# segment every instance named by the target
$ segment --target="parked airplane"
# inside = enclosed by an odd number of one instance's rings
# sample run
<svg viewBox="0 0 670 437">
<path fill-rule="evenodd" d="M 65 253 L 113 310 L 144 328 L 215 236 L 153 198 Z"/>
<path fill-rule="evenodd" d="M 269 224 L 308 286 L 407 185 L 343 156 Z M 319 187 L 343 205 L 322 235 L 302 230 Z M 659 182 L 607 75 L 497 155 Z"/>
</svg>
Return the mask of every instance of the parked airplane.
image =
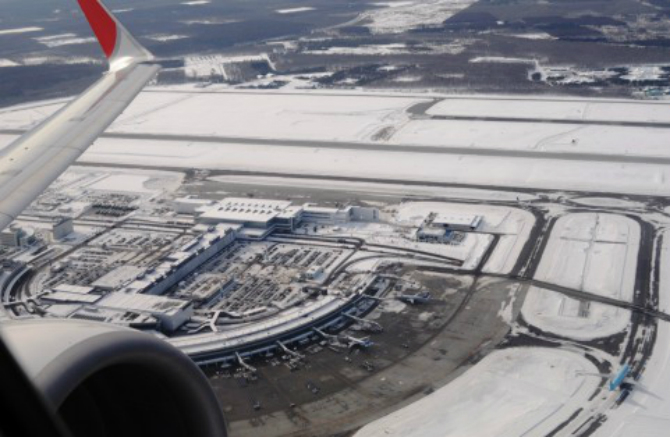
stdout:
<svg viewBox="0 0 670 437">
<path fill-rule="evenodd" d="M 626 363 L 616 374 L 611 376 L 609 387 L 610 391 L 614 391 L 618 389 L 625 382 L 628 377 L 630 373 L 630 366 Z"/>
<path fill-rule="evenodd" d="M 114 326 L 77 321 L 44 319 L 37 321 L 14 321 L 2 324 L 0 347 L 0 436 L 160 437 L 171 436 L 207 437 L 226 436 L 225 425 L 218 402 L 205 376 L 189 358 L 166 343 L 150 335 Z M 0 230 L 8 225 L 80 156 L 121 113 L 160 69 L 151 53 L 141 46 L 99 0 L 77 0 L 109 61 L 109 70 L 97 83 L 37 127 L 4 149 L 0 155 Z"/>
<path fill-rule="evenodd" d="M 608 374 L 596 373 L 580 373 L 580 375 L 595 376 L 609 379 L 608 387 L 610 391 L 615 391 L 620 388 L 625 384 L 628 385 L 634 385 L 635 383 L 629 380 L 631 369 L 629 364 L 625 364 L 615 373 Z"/>
<path fill-rule="evenodd" d="M 430 303 L 431 299 L 431 294 L 427 291 L 423 291 L 419 293 L 412 295 L 402 295 L 397 298 L 404 303 L 408 303 L 412 305 L 419 304 L 423 304 Z"/>
</svg>

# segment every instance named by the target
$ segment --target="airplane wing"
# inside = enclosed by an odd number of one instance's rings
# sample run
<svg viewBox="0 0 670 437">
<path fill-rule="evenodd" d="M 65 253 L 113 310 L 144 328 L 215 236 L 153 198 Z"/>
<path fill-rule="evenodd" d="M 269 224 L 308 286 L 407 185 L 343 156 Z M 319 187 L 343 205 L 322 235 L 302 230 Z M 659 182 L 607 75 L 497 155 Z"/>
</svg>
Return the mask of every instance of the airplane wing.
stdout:
<svg viewBox="0 0 670 437">
<path fill-rule="evenodd" d="M 161 67 L 153 63 L 153 56 L 141 46 L 99 0 L 77 0 L 109 61 L 109 69 L 103 77 L 78 97 L 34 129 L 18 139 L 0 152 L 0 231 L 10 223 L 81 155 L 125 109 L 142 89 L 156 74 Z"/>
</svg>

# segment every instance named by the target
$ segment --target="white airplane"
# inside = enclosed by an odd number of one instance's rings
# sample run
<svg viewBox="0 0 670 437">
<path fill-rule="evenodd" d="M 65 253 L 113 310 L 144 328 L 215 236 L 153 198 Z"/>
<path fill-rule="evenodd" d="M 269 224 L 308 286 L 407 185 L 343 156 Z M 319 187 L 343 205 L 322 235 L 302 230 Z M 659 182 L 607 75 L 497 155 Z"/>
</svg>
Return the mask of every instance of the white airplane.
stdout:
<svg viewBox="0 0 670 437">
<path fill-rule="evenodd" d="M 0 325 L 0 436 L 148 437 L 159 436 L 217 437 L 226 435 L 225 425 L 218 402 L 205 376 L 184 354 L 152 336 L 123 328 L 79 321 L 45 320 L 13 321 Z M 99 0 L 77 0 L 109 61 L 109 70 L 100 80 L 58 112 L 0 152 L 0 230 L 8 225 L 79 157 L 124 110 L 160 69 L 151 53 L 139 44 Z"/>
</svg>

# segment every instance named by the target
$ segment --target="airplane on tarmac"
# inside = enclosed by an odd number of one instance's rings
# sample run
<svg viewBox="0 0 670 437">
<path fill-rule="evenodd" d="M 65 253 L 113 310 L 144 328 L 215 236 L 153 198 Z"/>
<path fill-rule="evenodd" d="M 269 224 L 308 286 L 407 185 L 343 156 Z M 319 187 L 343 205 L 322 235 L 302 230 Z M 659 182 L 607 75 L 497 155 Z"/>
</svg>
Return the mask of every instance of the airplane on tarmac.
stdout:
<svg viewBox="0 0 670 437">
<path fill-rule="evenodd" d="M 610 392 L 616 391 L 624 386 L 629 387 L 635 385 L 635 381 L 633 381 L 629 378 L 631 369 L 629 364 L 625 364 L 615 373 L 606 374 L 596 373 L 585 373 L 579 372 L 579 375 L 591 376 L 595 376 L 609 379 L 608 388 Z"/>
</svg>

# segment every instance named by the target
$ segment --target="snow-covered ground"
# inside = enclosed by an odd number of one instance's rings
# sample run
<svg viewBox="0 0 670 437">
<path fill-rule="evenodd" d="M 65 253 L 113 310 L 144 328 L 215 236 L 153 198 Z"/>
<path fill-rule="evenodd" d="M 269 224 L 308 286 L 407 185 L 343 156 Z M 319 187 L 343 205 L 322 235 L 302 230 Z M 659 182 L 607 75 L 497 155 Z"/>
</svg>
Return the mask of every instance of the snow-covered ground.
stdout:
<svg viewBox="0 0 670 437">
<path fill-rule="evenodd" d="M 78 37 L 76 34 L 68 33 L 67 34 L 63 34 L 41 37 L 35 38 L 36 41 L 50 48 L 52 48 L 70 45 L 77 45 L 82 44 L 93 43 L 97 40 L 92 37 Z"/>
<path fill-rule="evenodd" d="M 305 50 L 303 53 L 319 55 L 364 55 L 368 56 L 373 55 L 387 55 L 408 54 L 412 52 L 405 43 L 391 43 L 389 44 L 367 45 L 361 45 L 353 47 L 341 47 L 333 46 L 326 49 L 314 50 Z"/>
<path fill-rule="evenodd" d="M 582 198 L 574 198 L 570 201 L 580 205 L 589 206 L 611 208 L 616 208 L 628 210 L 633 210 L 637 209 L 642 210 L 647 206 L 643 203 L 625 199 L 601 197 L 586 197 Z"/>
<path fill-rule="evenodd" d="M 327 231 L 329 236 L 340 236 L 364 238 L 368 244 L 374 244 L 390 246 L 400 249 L 416 250 L 454 258 L 463 261 L 462 269 L 475 269 L 493 240 L 491 236 L 482 234 L 468 234 L 463 242 L 459 244 L 437 244 L 415 241 L 415 228 L 404 228 L 382 223 L 359 223 L 355 222 L 340 225 Z M 324 234 L 320 231 L 319 236 Z"/>
<path fill-rule="evenodd" d="M 203 93 L 193 89 L 193 93 L 156 92 L 142 93 L 110 130 L 117 132 L 186 134 L 279 139 L 312 139 L 371 142 L 378 132 L 386 128 L 393 129 L 387 144 L 432 146 L 447 148 L 458 147 L 580 153 L 600 153 L 608 155 L 670 157 L 667 141 L 670 129 L 633 127 L 532 123 L 518 123 L 452 120 L 411 120 L 405 110 L 413 105 L 427 101 L 425 97 L 396 95 L 316 95 L 307 91 L 291 94 L 279 92 L 237 92 Z M 465 116 L 510 116 L 567 119 L 620 120 L 658 122 L 670 119 L 670 106 L 656 102 L 644 103 L 592 101 L 539 100 L 535 99 L 512 101 L 496 99 L 469 98 L 465 99 L 447 99 L 433 107 L 429 112 Z M 11 108 L 0 111 L 0 128 L 11 129 L 30 127 L 59 108 L 55 105 L 23 110 Z M 187 58 L 187 69 L 192 68 L 203 74 L 209 75 L 213 66 L 253 59 L 270 59 L 263 55 L 233 57 L 207 56 Z"/>
<path fill-rule="evenodd" d="M 144 185 L 150 180 L 148 176 L 120 174 L 115 175 L 110 175 L 90 186 L 89 188 L 96 190 L 108 191 L 134 192 L 139 193 L 149 192 L 153 191 L 148 189 Z"/>
<path fill-rule="evenodd" d="M 91 167 L 80 167 L 74 166 L 61 175 L 49 188 L 61 194 L 72 194 L 90 190 L 145 194 L 153 194 L 165 191 L 171 192 L 177 190 L 183 181 L 183 173 L 152 170 L 131 170 Z"/>
<path fill-rule="evenodd" d="M 21 65 L 9 59 L 0 59 L 0 68 L 7 67 L 13 67 Z"/>
<path fill-rule="evenodd" d="M 408 45 L 404 43 L 397 43 L 351 46 L 333 46 L 323 49 L 304 50 L 302 53 L 316 55 L 360 55 L 364 56 L 387 55 L 412 54 L 412 53 L 423 54 L 460 54 L 471 44 L 471 40 L 456 40 L 446 44 L 436 44 Z M 393 71 L 393 67 L 385 66 L 380 69 L 383 71 Z"/>
<path fill-rule="evenodd" d="M 575 100 L 539 101 L 518 100 L 506 98 L 492 99 L 471 99 L 449 98 L 438 103 L 426 112 L 431 115 L 520 118 L 604 121 L 629 121 L 667 123 L 670 118 L 670 104 L 659 102 L 615 102 Z"/>
<path fill-rule="evenodd" d="M 505 36 L 513 37 L 517 38 L 533 40 L 553 40 L 557 38 L 548 33 L 544 32 L 530 32 L 532 33 L 512 34 L 505 34 Z"/>
<path fill-rule="evenodd" d="M 101 140 L 83 159 L 89 162 L 309 174 L 378 178 L 461 184 L 665 195 L 670 194 L 670 168 L 666 165 L 584 161 L 519 157 L 510 152 L 516 151 L 584 153 L 621 156 L 670 157 L 670 150 L 667 146 L 668 129 L 656 128 L 528 123 L 412 119 L 406 110 L 416 104 L 427 102 L 432 95 L 359 92 L 306 91 L 274 92 L 224 91 L 215 85 L 205 92 L 189 86 L 154 89 L 141 95 L 109 130 L 120 133 L 216 136 L 281 140 L 314 140 L 314 148 L 275 145 L 192 143 L 177 141 Z M 58 109 L 61 103 L 47 103 L 0 110 L 0 129 L 30 128 Z M 430 146 L 438 148 L 503 149 L 511 153 L 509 157 L 399 152 L 393 153 L 389 150 L 354 150 L 358 142 L 379 144 L 387 148 L 395 146 Z M 659 105 L 608 102 L 598 107 L 623 114 L 631 107 L 631 120 L 658 119 Z M 348 142 L 343 149 L 320 148 L 318 140 Z M 527 99 L 524 104 L 545 108 L 545 113 L 554 116 L 542 99 Z M 559 118 L 577 110 L 572 102 L 566 101 L 559 106 L 565 112 Z"/>
<path fill-rule="evenodd" d="M 624 301 L 632 301 L 635 288 L 635 279 L 640 241 L 640 228 L 638 223 L 624 216 L 605 214 L 569 214 L 560 218 L 555 225 L 535 276 L 535 279 Z M 522 314 L 527 322 L 541 329 L 568 337 L 585 340 L 613 335 L 626 329 L 630 321 L 630 311 L 612 306 L 591 302 L 581 302 L 555 292 L 532 287 L 522 307 Z"/>
<path fill-rule="evenodd" d="M 446 148 L 465 147 L 475 149 L 488 148 L 506 150 L 529 150 L 541 152 L 595 153 L 607 155 L 640 156 L 670 156 L 670 150 L 667 146 L 667 139 L 670 134 L 670 129 L 643 127 L 601 126 L 522 122 L 447 120 L 414 120 L 402 126 L 391 138 L 390 143 L 405 145 L 428 145 Z"/>
<path fill-rule="evenodd" d="M 537 61 L 535 59 L 523 58 L 510 57 L 490 56 L 483 56 L 470 59 L 469 63 L 490 63 L 513 64 L 536 64 Z"/>
<path fill-rule="evenodd" d="M 279 14 L 292 14 L 304 12 L 314 11 L 316 9 L 313 7 L 298 7 L 294 8 L 289 8 L 276 10 L 275 12 Z"/>
<path fill-rule="evenodd" d="M 18 34 L 25 33 L 38 32 L 43 30 L 43 28 L 39 27 L 23 27 L 23 28 L 1 29 L 0 30 L 0 36 L 5 35 Z"/>
<path fill-rule="evenodd" d="M 253 176 L 240 176 L 230 175 L 228 176 L 217 176 L 210 179 L 224 183 L 263 186 L 303 187 L 307 186 L 314 189 L 387 196 L 417 196 L 448 197 L 452 199 L 477 199 L 485 201 L 529 201 L 538 198 L 532 194 L 500 191 L 448 187 L 446 188 L 438 187 L 396 184 L 386 184 L 338 181 L 327 181 L 305 178 L 284 178 Z"/>
<path fill-rule="evenodd" d="M 483 270 L 489 273 L 509 273 L 514 266 L 532 230 L 535 220 L 534 216 L 530 213 L 520 209 L 496 206 L 437 202 L 408 202 L 391 208 L 396 211 L 393 218 L 401 225 L 419 226 L 431 212 L 447 215 L 459 215 L 468 214 L 481 215 L 484 220 L 478 232 L 500 235 L 500 239 L 498 245 Z"/>
<path fill-rule="evenodd" d="M 185 35 L 158 34 L 154 35 L 146 36 L 145 38 L 155 41 L 162 42 L 166 42 L 184 39 L 189 38 L 189 37 Z"/>
<path fill-rule="evenodd" d="M 227 56 L 221 55 L 205 55 L 189 56 L 184 59 L 185 66 L 184 70 L 187 77 L 196 78 L 210 78 L 213 74 L 221 76 L 226 80 L 230 79 L 232 69 L 237 64 L 251 62 L 267 62 L 270 67 L 274 69 L 274 65 L 268 54 L 252 54 L 250 55 Z"/>
<path fill-rule="evenodd" d="M 593 436 L 597 437 L 666 437 L 670 428 L 670 419 L 668 415 L 670 408 L 670 371 L 670 323 L 659 320 L 658 325 L 657 336 L 652 354 L 641 377 L 625 402 L 615 410 L 609 411 L 607 420 L 604 424 Z M 670 311 L 670 241 L 666 239 L 661 251 L 659 295 L 659 309 L 666 312 Z"/>
<path fill-rule="evenodd" d="M 645 165 L 641 172 L 640 165 L 528 159 L 523 161 L 512 158 L 457 156 L 433 154 L 391 153 L 380 151 L 345 150 L 297 147 L 283 147 L 247 144 L 216 144 L 179 141 L 101 139 L 81 158 L 81 162 L 134 165 L 160 167 L 191 168 L 331 176 L 344 176 L 377 179 L 403 180 L 510 187 L 534 187 L 539 188 L 667 195 L 670 191 L 670 167 L 663 165 Z M 521 165 L 525 171 L 519 171 Z"/>
<path fill-rule="evenodd" d="M 500 437 L 545 436 L 587 403 L 597 388 L 600 379 L 587 376 L 583 374 L 597 372 L 595 366 L 581 355 L 566 350 L 531 348 L 516 348 L 495 351 L 450 384 L 406 407 L 366 426 L 356 433 L 356 437 L 458 437 L 491 436 Z"/>
<path fill-rule="evenodd" d="M 414 0 L 410 1 L 390 2 L 382 2 L 376 3 L 383 8 L 362 13 L 358 20 L 368 27 L 374 34 L 401 33 L 419 27 L 440 25 L 449 18 L 477 1 L 475 0 Z"/>
<path fill-rule="evenodd" d="M 112 132 L 171 134 L 219 135 L 231 137 L 357 141 L 367 140 L 383 126 L 400 124 L 408 119 L 405 109 L 424 100 L 414 98 L 387 98 L 377 97 L 361 98 L 341 97 L 315 98 L 309 95 L 289 95 L 261 93 L 243 94 L 239 93 L 186 95 L 181 94 L 144 93 L 138 99 L 111 128 Z"/>
</svg>

